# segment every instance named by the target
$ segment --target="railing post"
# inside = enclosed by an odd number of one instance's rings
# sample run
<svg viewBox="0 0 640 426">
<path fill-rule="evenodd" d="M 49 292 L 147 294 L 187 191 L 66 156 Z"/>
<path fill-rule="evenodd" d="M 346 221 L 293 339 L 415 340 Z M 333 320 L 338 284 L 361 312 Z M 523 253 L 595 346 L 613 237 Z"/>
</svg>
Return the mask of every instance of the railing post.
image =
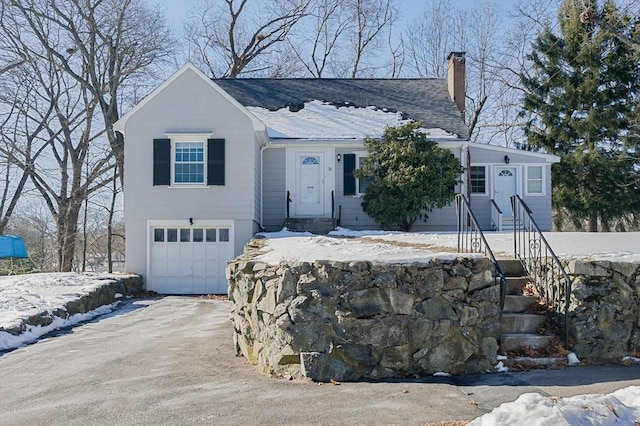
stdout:
<svg viewBox="0 0 640 426">
<path fill-rule="evenodd" d="M 335 205 L 334 192 L 332 189 L 331 194 L 331 218 L 334 219 L 334 211 Z"/>
<path fill-rule="evenodd" d="M 491 249 L 488 244 L 481 228 L 478 223 L 466 197 L 462 194 L 456 194 L 456 201 L 457 224 L 458 238 L 458 252 L 461 253 L 469 251 L 472 253 L 483 253 L 490 259 L 494 268 L 496 278 L 499 279 L 501 299 L 499 308 L 503 309 L 506 292 L 506 278 Z M 470 248 L 465 244 L 470 238 Z"/>
</svg>

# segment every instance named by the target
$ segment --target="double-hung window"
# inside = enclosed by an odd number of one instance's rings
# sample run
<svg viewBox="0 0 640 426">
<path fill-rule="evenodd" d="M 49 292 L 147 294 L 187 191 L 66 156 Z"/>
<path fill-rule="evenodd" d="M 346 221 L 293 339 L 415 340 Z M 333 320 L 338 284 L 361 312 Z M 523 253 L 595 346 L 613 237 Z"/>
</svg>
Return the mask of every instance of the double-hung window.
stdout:
<svg viewBox="0 0 640 426">
<path fill-rule="evenodd" d="M 175 142 L 174 165 L 174 183 L 179 184 L 204 184 L 205 169 L 204 154 L 204 142 Z"/>
<path fill-rule="evenodd" d="M 225 140 L 209 138 L 210 134 L 166 134 L 170 138 L 153 140 L 153 186 L 200 186 L 225 185 Z"/>
<path fill-rule="evenodd" d="M 526 173 L 527 177 L 526 182 L 526 195 L 544 195 L 544 173 L 543 166 L 539 165 L 530 165 L 526 167 Z"/>
<path fill-rule="evenodd" d="M 473 194 L 486 194 L 486 166 L 470 166 L 469 173 L 471 192 Z"/>
</svg>

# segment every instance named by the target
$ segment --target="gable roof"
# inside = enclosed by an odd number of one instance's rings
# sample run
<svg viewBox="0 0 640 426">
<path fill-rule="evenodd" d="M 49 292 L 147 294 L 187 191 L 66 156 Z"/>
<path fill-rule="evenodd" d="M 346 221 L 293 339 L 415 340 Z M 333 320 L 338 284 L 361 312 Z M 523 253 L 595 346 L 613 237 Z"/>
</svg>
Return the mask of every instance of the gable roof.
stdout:
<svg viewBox="0 0 640 426">
<path fill-rule="evenodd" d="M 273 111 L 287 108 L 293 112 L 304 108 L 304 104 L 314 101 L 320 101 L 340 107 L 344 106 L 365 108 L 373 106 L 382 111 L 399 112 L 405 118 L 423 121 L 423 127 L 429 129 L 442 129 L 464 140 L 468 139 L 468 130 L 455 103 L 449 96 L 446 79 L 215 79 L 214 82 L 245 107 L 258 107 Z"/>
<path fill-rule="evenodd" d="M 222 96 L 233 105 L 246 114 L 253 124 L 255 129 L 263 129 L 265 125 L 253 115 L 248 112 L 239 104 L 237 100 L 232 97 L 209 79 L 204 73 L 191 63 L 188 62 L 146 96 L 118 120 L 113 125 L 114 130 L 124 134 L 127 121 L 146 105 L 162 92 L 166 87 L 172 84 L 181 76 L 190 72 L 194 74 L 209 85 L 214 91 Z"/>
</svg>

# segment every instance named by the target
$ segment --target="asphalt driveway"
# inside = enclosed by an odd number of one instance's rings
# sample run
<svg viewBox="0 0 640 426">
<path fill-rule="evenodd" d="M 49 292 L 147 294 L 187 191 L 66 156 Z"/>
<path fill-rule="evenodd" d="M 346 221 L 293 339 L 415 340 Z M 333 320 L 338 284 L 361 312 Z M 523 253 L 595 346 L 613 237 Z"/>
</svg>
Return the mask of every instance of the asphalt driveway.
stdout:
<svg viewBox="0 0 640 426">
<path fill-rule="evenodd" d="M 66 424 L 97 425 L 285 424 L 405 424 L 414 425 L 447 420 L 470 420 L 492 410 L 503 402 L 514 401 L 521 393 L 538 392 L 544 395 L 568 396 L 591 393 L 606 393 L 631 385 L 640 385 L 640 366 L 580 367 L 562 370 L 491 374 L 453 378 L 427 378 L 403 382 L 322 384 L 269 378 L 258 373 L 242 359 L 234 356 L 231 325 L 228 319 L 228 303 L 189 297 L 168 297 L 160 299 L 129 302 L 121 309 L 108 316 L 74 328 L 26 347 L 0 355 L 0 425 Z"/>
</svg>

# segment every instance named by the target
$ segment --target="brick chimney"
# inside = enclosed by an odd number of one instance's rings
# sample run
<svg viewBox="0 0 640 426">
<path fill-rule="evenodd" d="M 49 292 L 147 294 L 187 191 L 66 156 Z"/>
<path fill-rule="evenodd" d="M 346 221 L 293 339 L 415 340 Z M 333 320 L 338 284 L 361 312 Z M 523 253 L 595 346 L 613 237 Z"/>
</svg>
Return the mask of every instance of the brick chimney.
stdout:
<svg viewBox="0 0 640 426">
<path fill-rule="evenodd" d="M 450 52 L 447 58 L 448 62 L 447 81 L 448 79 L 448 91 L 453 101 L 455 101 L 464 121 L 465 115 L 465 102 L 466 98 L 465 85 L 465 52 Z"/>
</svg>

